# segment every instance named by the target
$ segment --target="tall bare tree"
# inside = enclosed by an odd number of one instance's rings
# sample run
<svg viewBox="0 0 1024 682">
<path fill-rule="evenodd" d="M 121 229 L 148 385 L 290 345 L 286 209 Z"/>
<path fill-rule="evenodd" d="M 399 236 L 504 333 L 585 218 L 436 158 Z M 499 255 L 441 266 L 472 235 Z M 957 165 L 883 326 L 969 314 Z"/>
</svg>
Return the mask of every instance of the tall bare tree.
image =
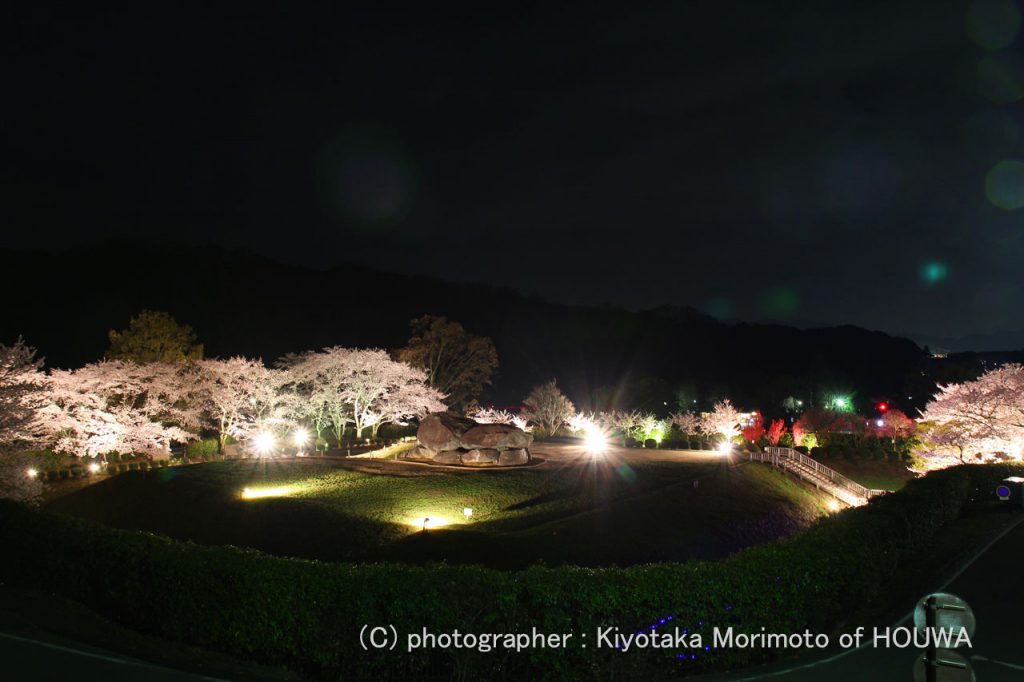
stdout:
<svg viewBox="0 0 1024 682">
<path fill-rule="evenodd" d="M 484 387 L 491 384 L 498 362 L 497 352 L 490 338 L 469 334 L 459 323 L 440 316 L 426 315 L 411 321 L 412 336 L 406 346 L 397 351 L 398 360 L 427 371 L 427 383 L 447 396 L 450 405 L 464 407 L 479 396 Z"/>
</svg>

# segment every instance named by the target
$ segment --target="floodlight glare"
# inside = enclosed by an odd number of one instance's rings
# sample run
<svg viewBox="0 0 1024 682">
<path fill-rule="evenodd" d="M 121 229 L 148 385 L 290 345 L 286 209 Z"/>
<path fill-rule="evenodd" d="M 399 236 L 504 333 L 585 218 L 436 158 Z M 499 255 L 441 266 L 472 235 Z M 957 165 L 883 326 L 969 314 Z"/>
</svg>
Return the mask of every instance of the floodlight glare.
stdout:
<svg viewBox="0 0 1024 682">
<path fill-rule="evenodd" d="M 472 516 L 473 512 L 473 509 L 468 507 L 464 507 L 463 512 L 464 516 L 468 519 Z"/>
<path fill-rule="evenodd" d="M 276 444 L 276 440 L 273 434 L 265 431 L 261 431 L 253 438 L 252 443 L 253 449 L 260 454 L 266 454 L 271 452 L 274 448 Z"/>
<path fill-rule="evenodd" d="M 608 449 L 608 442 L 606 437 L 599 428 L 595 426 L 591 426 L 586 430 L 584 438 L 584 448 L 586 452 L 593 454 L 602 454 Z"/>
<path fill-rule="evenodd" d="M 29 478 L 36 478 L 38 474 L 38 471 L 34 468 L 31 468 L 27 469 L 26 474 Z"/>
<path fill-rule="evenodd" d="M 308 431 L 304 429 L 298 429 L 292 434 L 292 439 L 295 445 L 300 448 L 305 446 L 309 442 L 310 438 Z"/>
<path fill-rule="evenodd" d="M 723 454 L 726 454 L 730 452 L 732 448 L 732 444 L 729 440 L 725 440 L 718 445 L 718 451 Z"/>
<path fill-rule="evenodd" d="M 89 464 L 88 468 L 91 473 L 97 473 L 99 472 L 101 468 L 99 464 L 95 462 Z"/>
</svg>

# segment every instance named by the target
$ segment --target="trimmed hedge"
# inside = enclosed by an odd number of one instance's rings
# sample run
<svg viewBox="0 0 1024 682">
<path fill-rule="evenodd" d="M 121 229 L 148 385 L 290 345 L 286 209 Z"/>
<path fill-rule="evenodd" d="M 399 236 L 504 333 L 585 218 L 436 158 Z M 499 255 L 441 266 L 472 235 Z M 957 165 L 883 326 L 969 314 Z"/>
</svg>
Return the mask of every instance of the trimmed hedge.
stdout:
<svg viewBox="0 0 1024 682">
<path fill-rule="evenodd" d="M 904 490 L 824 520 L 800 535 L 770 545 L 749 549 L 723 561 L 600 569 L 539 566 L 515 573 L 462 565 L 332 564 L 274 557 L 241 548 L 196 546 L 145 533 L 110 529 L 8 503 L 0 504 L 0 543 L 7 557 L 0 564 L 0 579 L 9 584 L 58 592 L 138 630 L 267 663 L 287 665 L 319 678 L 406 679 L 413 676 L 518 679 L 665 678 L 685 673 L 749 665 L 771 654 L 757 649 L 680 652 L 669 648 L 624 652 L 596 648 L 596 627 L 618 626 L 623 634 L 646 630 L 664 618 L 667 624 L 703 633 L 708 644 L 713 626 L 751 632 L 831 631 L 843 617 L 883 591 L 886 580 L 904 561 L 929 543 L 979 495 L 988 496 L 1003 476 L 1024 474 L 1024 466 L 974 465 L 947 469 L 909 483 Z M 530 649 L 520 653 L 455 651 L 363 651 L 358 642 L 362 625 L 393 625 L 403 634 L 425 627 L 434 632 L 493 633 L 529 632 L 532 626 L 545 633 L 576 633 L 569 649 Z"/>
</svg>

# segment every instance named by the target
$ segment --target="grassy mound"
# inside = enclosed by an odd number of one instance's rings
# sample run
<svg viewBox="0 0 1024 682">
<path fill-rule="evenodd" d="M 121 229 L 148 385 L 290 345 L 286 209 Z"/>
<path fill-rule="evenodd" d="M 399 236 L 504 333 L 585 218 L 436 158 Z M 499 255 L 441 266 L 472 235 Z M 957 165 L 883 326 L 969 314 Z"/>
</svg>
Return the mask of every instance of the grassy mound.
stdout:
<svg viewBox="0 0 1024 682">
<path fill-rule="evenodd" d="M 52 501 L 49 509 L 117 527 L 153 531 L 204 544 L 246 546 L 279 555 L 329 560 L 418 562 L 439 560 L 507 568 L 522 567 L 540 561 L 594 566 L 722 557 L 747 546 L 767 542 L 805 527 L 821 514 L 821 500 L 771 470 L 753 464 L 731 468 L 711 457 L 695 462 L 583 462 L 554 467 L 496 471 L 453 471 L 421 466 L 365 461 L 226 461 L 155 471 L 123 474 Z"/>
</svg>

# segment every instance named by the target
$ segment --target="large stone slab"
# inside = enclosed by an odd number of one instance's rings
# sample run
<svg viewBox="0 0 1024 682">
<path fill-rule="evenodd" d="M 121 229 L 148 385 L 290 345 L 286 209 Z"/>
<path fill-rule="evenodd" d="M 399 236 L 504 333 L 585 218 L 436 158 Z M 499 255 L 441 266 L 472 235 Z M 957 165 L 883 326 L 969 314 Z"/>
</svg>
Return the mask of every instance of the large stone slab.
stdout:
<svg viewBox="0 0 1024 682">
<path fill-rule="evenodd" d="M 500 452 L 497 464 L 500 466 L 509 466 L 520 465 L 529 463 L 530 459 L 529 452 L 525 449 L 508 449 Z"/>
<path fill-rule="evenodd" d="M 502 450 L 507 449 L 523 449 L 529 447 L 532 437 L 528 434 L 514 426 L 506 424 L 480 424 L 469 429 L 463 433 L 461 439 L 462 447 L 467 449 L 480 448 L 490 448 Z"/>
<path fill-rule="evenodd" d="M 446 450 L 438 453 L 433 460 L 434 463 L 443 464 L 461 464 L 462 451 L 458 450 Z"/>
<path fill-rule="evenodd" d="M 475 448 L 464 451 L 461 460 L 463 464 L 473 466 L 492 466 L 497 464 L 499 459 L 499 451 L 495 449 L 477 449 Z"/>
<path fill-rule="evenodd" d="M 403 459 L 418 461 L 433 461 L 436 457 L 438 453 L 436 450 L 422 446 L 417 446 L 417 447 L 401 455 L 402 460 Z"/>
<path fill-rule="evenodd" d="M 449 413 L 433 413 L 421 419 L 417 434 L 417 439 L 420 444 L 436 451 L 455 450 L 460 447 L 463 435 L 467 432 L 478 426 L 474 420 Z"/>
</svg>

